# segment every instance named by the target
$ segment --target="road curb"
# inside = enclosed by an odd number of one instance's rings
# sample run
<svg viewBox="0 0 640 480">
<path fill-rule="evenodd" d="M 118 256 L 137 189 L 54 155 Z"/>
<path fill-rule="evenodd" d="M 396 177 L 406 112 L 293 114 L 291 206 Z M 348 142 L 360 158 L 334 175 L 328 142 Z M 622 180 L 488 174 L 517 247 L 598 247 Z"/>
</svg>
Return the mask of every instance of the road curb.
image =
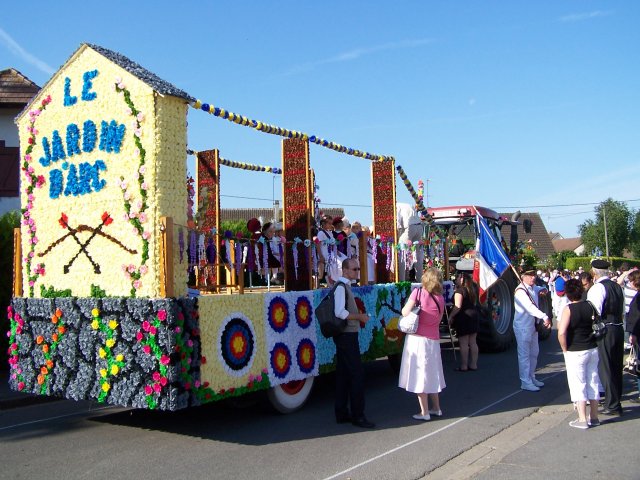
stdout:
<svg viewBox="0 0 640 480">
<path fill-rule="evenodd" d="M 540 407 L 530 415 L 519 422 L 508 427 L 491 437 L 459 455 L 426 475 L 429 480 L 466 480 L 497 464 L 505 457 L 556 426 L 567 421 L 567 417 L 573 413 L 573 405 L 566 403 L 566 394 L 562 394 L 544 406 Z"/>
</svg>

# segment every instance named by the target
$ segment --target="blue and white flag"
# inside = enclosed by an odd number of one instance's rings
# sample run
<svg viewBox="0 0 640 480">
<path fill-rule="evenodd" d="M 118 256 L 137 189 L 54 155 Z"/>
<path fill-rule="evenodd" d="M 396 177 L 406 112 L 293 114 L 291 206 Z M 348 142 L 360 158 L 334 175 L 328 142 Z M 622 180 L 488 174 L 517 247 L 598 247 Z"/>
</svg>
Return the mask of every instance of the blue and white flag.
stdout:
<svg viewBox="0 0 640 480">
<path fill-rule="evenodd" d="M 479 287 L 480 299 L 484 301 L 488 288 L 495 283 L 498 279 L 510 265 L 510 260 L 499 242 L 489 227 L 486 221 L 481 215 L 477 214 L 477 221 L 478 235 L 476 245 L 476 261 L 474 265 L 474 272 L 473 276 Z"/>
</svg>

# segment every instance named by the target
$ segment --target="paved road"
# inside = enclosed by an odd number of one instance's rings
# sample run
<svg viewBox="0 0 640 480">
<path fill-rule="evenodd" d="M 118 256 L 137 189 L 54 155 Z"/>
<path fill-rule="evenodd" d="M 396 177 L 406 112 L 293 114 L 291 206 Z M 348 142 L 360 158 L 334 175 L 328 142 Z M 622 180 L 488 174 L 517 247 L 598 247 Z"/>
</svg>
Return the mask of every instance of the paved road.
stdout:
<svg viewBox="0 0 640 480">
<path fill-rule="evenodd" d="M 624 418 L 584 432 L 572 429 L 566 424 L 574 416 L 569 402 L 562 358 L 555 338 L 542 343 L 540 364 L 547 386 L 538 394 L 518 390 L 516 351 L 481 356 L 479 372 L 455 373 L 452 351 L 443 351 L 447 387 L 441 398 L 445 417 L 425 423 L 410 418 L 418 410 L 415 397 L 396 387 L 396 377 L 383 359 L 368 365 L 367 415 L 378 424 L 376 430 L 368 431 L 332 422 L 332 376 L 318 378 L 311 400 L 302 411 L 284 417 L 273 412 L 263 403 L 241 407 L 219 404 L 173 413 L 165 413 L 107 408 L 88 403 L 62 401 L 0 411 L 1 464 L 0 478 L 37 478 L 46 473 L 47 479 L 190 478 L 215 479 L 219 478 L 250 479 L 304 478 L 315 479 L 345 478 L 362 479 L 471 478 L 487 479 L 518 478 L 640 478 L 635 448 L 640 407 L 627 405 Z"/>
</svg>

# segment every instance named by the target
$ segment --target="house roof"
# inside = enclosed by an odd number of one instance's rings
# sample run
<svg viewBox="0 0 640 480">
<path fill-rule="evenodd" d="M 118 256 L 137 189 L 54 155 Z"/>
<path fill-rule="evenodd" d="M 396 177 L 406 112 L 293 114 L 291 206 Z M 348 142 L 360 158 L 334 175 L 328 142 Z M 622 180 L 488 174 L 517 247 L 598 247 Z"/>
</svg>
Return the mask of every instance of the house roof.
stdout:
<svg viewBox="0 0 640 480">
<path fill-rule="evenodd" d="M 148 85 L 162 95 L 168 95 L 192 101 L 196 100 L 187 93 L 168 82 L 162 79 L 152 72 L 146 69 L 137 63 L 131 60 L 127 57 L 119 53 L 97 45 L 87 43 L 86 45 L 114 63 L 118 65 Z"/>
<path fill-rule="evenodd" d="M 580 237 L 574 238 L 565 238 L 561 239 L 553 240 L 553 245 L 556 252 L 567 251 L 567 250 L 574 251 L 584 243 Z"/>
<path fill-rule="evenodd" d="M 14 68 L 9 68 L 4 70 L 0 71 L 0 107 L 5 106 L 25 106 L 41 88 L 24 75 Z"/>
<path fill-rule="evenodd" d="M 262 217 L 264 221 L 272 220 L 274 211 L 273 208 L 227 208 L 229 209 L 222 208 L 220 211 L 220 221 L 237 221 L 242 220 L 247 221 L 252 218 L 257 218 Z M 326 208 L 322 210 L 326 215 L 336 216 L 344 216 L 344 209 L 340 208 Z M 280 217 L 277 221 L 282 221 L 282 209 L 279 210 Z"/>
<path fill-rule="evenodd" d="M 557 240 L 563 239 L 564 238 L 559 232 L 555 232 L 549 231 L 549 236 L 552 241 Z"/>
<path fill-rule="evenodd" d="M 184 99 L 191 102 L 196 99 L 172 84 L 162 79 L 152 72 L 143 67 L 122 54 L 94 44 L 82 43 L 80 47 L 66 60 L 63 66 L 69 63 L 87 48 L 90 48 L 109 60 L 135 76 L 141 81 L 149 86 L 161 95 L 168 95 Z M 19 120 L 29 109 L 32 103 L 38 100 L 36 94 L 18 117 Z M 61 67 L 47 82 L 42 88 L 43 90 L 56 78 L 60 71 Z"/>
<path fill-rule="evenodd" d="M 556 253 L 548 233 L 539 213 L 522 213 L 519 218 L 520 224 L 517 225 L 518 240 L 525 242 L 531 241 L 533 247 L 540 261 L 546 260 L 550 254 Z M 459 227 L 457 229 L 459 238 L 468 241 L 475 241 L 473 226 L 470 225 L 463 228 Z M 508 245 L 510 240 L 511 225 L 503 225 L 501 231 L 503 237 Z M 525 233 L 523 224 L 526 219 L 531 220 L 531 233 Z M 511 218 L 514 212 L 500 212 L 497 216 Z"/>
<path fill-rule="evenodd" d="M 534 212 L 522 213 L 519 219 L 520 224 L 517 227 L 518 239 L 527 243 L 530 239 L 540 261 L 544 261 L 551 255 L 555 253 L 555 250 L 543 221 L 539 213 Z M 503 237 L 509 242 L 511 226 L 505 224 L 501 230 Z M 525 233 L 523 224 L 526 219 L 531 220 L 531 233 Z M 513 212 L 501 213 L 500 215 L 511 218 Z"/>
</svg>

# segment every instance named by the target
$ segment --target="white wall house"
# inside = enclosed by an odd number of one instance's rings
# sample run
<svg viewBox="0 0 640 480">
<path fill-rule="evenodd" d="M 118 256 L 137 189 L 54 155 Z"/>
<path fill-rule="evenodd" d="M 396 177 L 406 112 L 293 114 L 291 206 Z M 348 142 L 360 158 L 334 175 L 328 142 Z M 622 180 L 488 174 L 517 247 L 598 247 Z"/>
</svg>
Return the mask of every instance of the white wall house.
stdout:
<svg viewBox="0 0 640 480">
<path fill-rule="evenodd" d="M 16 70 L 11 68 L 0 71 L 0 215 L 12 210 L 20 209 L 19 190 L 19 169 L 20 165 L 18 128 L 15 123 L 15 119 L 33 97 L 41 88 Z"/>
</svg>

